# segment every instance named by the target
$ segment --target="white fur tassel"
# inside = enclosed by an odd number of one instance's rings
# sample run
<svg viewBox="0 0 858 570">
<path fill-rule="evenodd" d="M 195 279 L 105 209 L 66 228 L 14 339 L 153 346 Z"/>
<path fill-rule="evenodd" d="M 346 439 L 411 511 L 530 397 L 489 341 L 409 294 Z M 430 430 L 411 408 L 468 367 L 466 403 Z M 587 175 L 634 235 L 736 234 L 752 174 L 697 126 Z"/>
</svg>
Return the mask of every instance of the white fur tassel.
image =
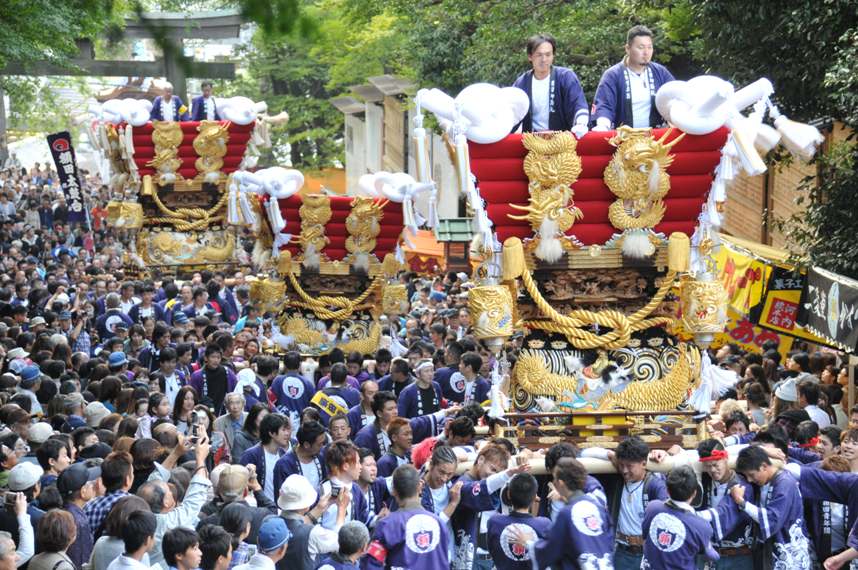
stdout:
<svg viewBox="0 0 858 570">
<path fill-rule="evenodd" d="M 305 268 L 310 269 L 318 270 L 320 266 L 320 255 L 311 243 L 304 251 L 304 258 L 302 264 Z"/>
<path fill-rule="evenodd" d="M 546 216 L 542 220 L 539 231 L 540 241 L 534 253 L 540 259 L 549 263 L 553 263 L 559 260 L 563 255 L 563 248 L 561 243 L 557 236 L 558 230 L 557 223 Z"/>
<path fill-rule="evenodd" d="M 368 273 L 369 265 L 369 255 L 365 252 L 359 252 L 355 254 L 353 266 L 356 272 L 367 274 Z"/>
<path fill-rule="evenodd" d="M 632 258 L 638 258 L 642 259 L 650 256 L 655 252 L 655 248 L 650 240 L 647 232 L 631 230 L 624 233 L 622 240 L 622 247 L 623 255 Z"/>
</svg>

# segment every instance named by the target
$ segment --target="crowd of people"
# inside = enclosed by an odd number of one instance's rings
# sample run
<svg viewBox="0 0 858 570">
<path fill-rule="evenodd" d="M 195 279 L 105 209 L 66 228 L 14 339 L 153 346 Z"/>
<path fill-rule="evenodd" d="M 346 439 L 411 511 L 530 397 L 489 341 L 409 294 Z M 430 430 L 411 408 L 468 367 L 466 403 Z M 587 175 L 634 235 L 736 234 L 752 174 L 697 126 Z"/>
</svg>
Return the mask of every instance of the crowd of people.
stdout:
<svg viewBox="0 0 858 570">
<path fill-rule="evenodd" d="M 521 449 L 494 434 L 485 412 L 494 357 L 471 335 L 467 275 L 448 274 L 427 279 L 405 274 L 411 308 L 399 323 L 384 321 L 383 343 L 374 354 L 332 352 L 317 358 L 271 353 L 271 317 L 253 305 L 245 279 L 250 267 L 196 273 L 185 281 L 159 276 L 141 282 L 124 275 L 125 236 L 103 223 L 99 198 L 106 190 L 90 177 L 92 227 L 67 224 L 55 174 L 39 167 L 0 171 L 0 359 L 0 487 L 6 491 L 0 510 L 0 570 L 29 566 L 30 570 L 131 570 L 159 565 L 165 570 L 410 568 L 418 569 L 647 568 L 838 568 L 858 556 L 858 409 L 845 410 L 846 369 L 835 352 L 794 352 L 784 359 L 774 346 L 752 354 L 728 344 L 712 355 L 718 366 L 736 373 L 737 385 L 714 402 L 710 436 L 694 450 L 651 450 L 641 438 L 629 437 L 613 449 L 587 448 L 561 441 L 544 450 Z M 590 476 L 584 466 L 589 459 L 614 461 L 619 476 Z M 666 476 L 649 467 L 666 462 L 674 465 Z M 506 347 L 514 361 L 518 338 Z M 687 465 L 700 463 L 702 476 Z"/>
</svg>

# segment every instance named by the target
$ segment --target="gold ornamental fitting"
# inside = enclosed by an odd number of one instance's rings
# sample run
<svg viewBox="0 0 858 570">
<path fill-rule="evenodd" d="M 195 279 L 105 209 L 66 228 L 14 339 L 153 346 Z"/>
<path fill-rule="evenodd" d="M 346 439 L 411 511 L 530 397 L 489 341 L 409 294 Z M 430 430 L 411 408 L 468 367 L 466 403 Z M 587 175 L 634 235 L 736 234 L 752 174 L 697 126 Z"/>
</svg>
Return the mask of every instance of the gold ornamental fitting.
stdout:
<svg viewBox="0 0 858 570">
<path fill-rule="evenodd" d="M 473 331 L 476 338 L 481 339 L 510 337 L 513 333 L 513 302 L 511 293 L 509 288 L 503 285 L 481 285 L 472 289 L 469 294 L 469 311 L 472 316 L 474 324 Z"/>
</svg>

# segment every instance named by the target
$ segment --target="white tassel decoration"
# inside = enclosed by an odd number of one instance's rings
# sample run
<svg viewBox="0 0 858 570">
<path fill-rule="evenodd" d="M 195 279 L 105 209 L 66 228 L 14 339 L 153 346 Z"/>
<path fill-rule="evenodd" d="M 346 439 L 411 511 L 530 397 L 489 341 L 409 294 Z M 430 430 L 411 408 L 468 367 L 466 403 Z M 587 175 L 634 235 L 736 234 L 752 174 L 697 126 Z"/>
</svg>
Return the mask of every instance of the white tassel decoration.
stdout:
<svg viewBox="0 0 858 570">
<path fill-rule="evenodd" d="M 622 252 L 626 257 L 642 259 L 651 256 L 655 251 L 655 247 L 651 241 L 648 233 L 643 231 L 632 231 L 625 232 L 622 239 Z"/>
<path fill-rule="evenodd" d="M 789 120 L 786 116 L 780 115 L 774 121 L 775 127 L 782 136 L 781 142 L 790 152 L 801 160 L 808 161 L 813 158 L 817 148 L 824 140 L 823 136 L 817 128 L 810 125 Z"/>
<path fill-rule="evenodd" d="M 558 231 L 557 222 L 546 216 L 542 220 L 539 231 L 540 241 L 534 253 L 538 258 L 549 263 L 553 263 L 559 260 L 563 255 L 563 249 L 562 244 L 557 237 Z"/>
<path fill-rule="evenodd" d="M 272 227 L 272 231 L 276 234 L 282 231 L 286 227 L 286 223 L 282 216 L 277 199 L 270 198 L 269 199 L 266 205 L 266 210 L 268 214 L 268 217 Z"/>
<path fill-rule="evenodd" d="M 238 191 L 236 186 L 234 183 L 229 185 L 227 208 L 227 223 L 231 225 L 241 225 L 241 219 L 239 215 L 238 200 Z"/>
<path fill-rule="evenodd" d="M 238 194 L 238 201 L 242 217 L 245 225 L 252 226 L 256 226 L 258 223 L 257 217 L 255 212 L 251 206 L 246 192 L 240 191 Z"/>
<path fill-rule="evenodd" d="M 310 269 L 317 270 L 320 266 L 320 255 L 316 250 L 314 245 L 310 244 L 304 251 L 304 258 L 302 264 L 305 268 Z"/>
</svg>

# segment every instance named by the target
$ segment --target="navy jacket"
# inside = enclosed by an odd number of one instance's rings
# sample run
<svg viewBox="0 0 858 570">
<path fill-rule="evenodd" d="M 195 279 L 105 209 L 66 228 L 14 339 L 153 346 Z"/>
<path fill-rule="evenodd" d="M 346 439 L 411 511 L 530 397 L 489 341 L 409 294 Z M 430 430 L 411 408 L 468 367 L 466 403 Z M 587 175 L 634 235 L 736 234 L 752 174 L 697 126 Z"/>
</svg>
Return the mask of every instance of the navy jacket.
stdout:
<svg viewBox="0 0 858 570">
<path fill-rule="evenodd" d="M 191 113 L 190 120 L 197 121 L 207 120 L 205 108 L 204 97 L 201 95 L 192 99 Z M 214 120 L 220 120 L 221 118 L 216 107 L 214 109 Z M 213 97 L 211 97 L 213 103 L 215 102 Z"/>
<path fill-rule="evenodd" d="M 549 131 L 568 131 L 573 127 L 578 117 L 584 115 L 589 121 L 589 108 L 581 85 L 575 73 L 570 69 L 554 66 L 551 71 L 550 82 L 553 87 L 553 93 L 548 93 L 551 99 L 549 110 Z M 523 132 L 533 132 L 531 80 L 533 76 L 533 71 L 529 70 L 518 77 L 513 85 L 526 92 L 531 103 L 527 113 L 521 124 Z"/>
</svg>

